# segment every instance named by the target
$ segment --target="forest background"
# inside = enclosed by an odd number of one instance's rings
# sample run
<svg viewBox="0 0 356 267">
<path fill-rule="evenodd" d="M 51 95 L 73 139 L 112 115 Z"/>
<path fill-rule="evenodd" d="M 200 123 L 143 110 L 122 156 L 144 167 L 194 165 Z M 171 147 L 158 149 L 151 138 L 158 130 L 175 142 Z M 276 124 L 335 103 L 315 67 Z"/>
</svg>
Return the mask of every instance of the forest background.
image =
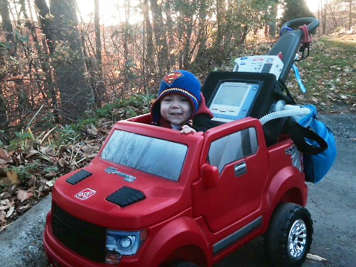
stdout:
<svg viewBox="0 0 356 267">
<path fill-rule="evenodd" d="M 0 231 L 24 212 L 50 191 L 57 177 L 86 164 L 94 157 L 112 125 L 115 121 L 147 112 L 158 87 L 159 81 L 164 74 L 175 69 L 186 69 L 196 74 L 203 82 L 209 72 L 216 70 L 232 70 L 234 58 L 246 55 L 266 54 L 276 40 L 282 23 L 296 17 L 317 16 L 321 23 L 318 32 L 318 36 L 342 32 L 351 34 L 355 31 L 356 1 L 316 0 L 319 8 L 314 14 L 308 9 L 304 0 L 154 0 L 114 1 L 118 16 L 110 25 L 101 23 L 100 9 L 107 0 L 90 0 L 95 4 L 92 16 L 82 17 L 80 1 L 70 0 L 0 0 L 1 33 L 0 40 Z M 351 111 L 355 109 L 356 81 L 349 79 L 356 70 L 356 65 L 336 65 L 331 66 L 338 75 L 334 77 L 322 77 L 308 81 L 307 86 L 314 88 L 324 87 L 328 89 L 328 95 L 316 90 L 306 96 L 297 95 L 298 100 L 315 103 L 323 110 L 331 110 L 334 100 L 348 104 Z M 323 57 L 315 58 L 314 63 L 304 63 L 315 78 L 320 71 Z M 317 42 L 314 47 L 327 57 L 330 51 L 325 49 L 326 42 Z M 342 82 L 344 91 L 335 87 Z M 295 87 L 292 81 L 288 81 L 291 88 Z M 356 53 L 353 49 L 350 56 Z"/>
</svg>

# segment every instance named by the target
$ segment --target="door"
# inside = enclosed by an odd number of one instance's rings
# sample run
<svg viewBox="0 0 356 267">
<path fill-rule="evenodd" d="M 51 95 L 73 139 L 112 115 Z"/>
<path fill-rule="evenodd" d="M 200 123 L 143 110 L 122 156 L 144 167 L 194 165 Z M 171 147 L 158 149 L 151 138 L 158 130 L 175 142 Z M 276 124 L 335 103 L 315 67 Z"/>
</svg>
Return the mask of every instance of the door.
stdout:
<svg viewBox="0 0 356 267">
<path fill-rule="evenodd" d="M 260 212 L 262 196 L 265 187 L 267 168 L 267 155 L 266 150 L 262 148 L 258 137 L 257 132 L 255 127 L 251 126 L 246 128 L 236 127 L 236 131 L 225 131 L 228 133 L 224 135 L 217 132 L 208 136 L 207 147 L 205 153 L 206 162 L 217 167 L 219 171 L 219 180 L 216 186 L 199 190 L 199 202 L 198 209 L 205 219 L 211 231 L 216 232 L 238 221 L 248 220 L 248 217 Z"/>
</svg>

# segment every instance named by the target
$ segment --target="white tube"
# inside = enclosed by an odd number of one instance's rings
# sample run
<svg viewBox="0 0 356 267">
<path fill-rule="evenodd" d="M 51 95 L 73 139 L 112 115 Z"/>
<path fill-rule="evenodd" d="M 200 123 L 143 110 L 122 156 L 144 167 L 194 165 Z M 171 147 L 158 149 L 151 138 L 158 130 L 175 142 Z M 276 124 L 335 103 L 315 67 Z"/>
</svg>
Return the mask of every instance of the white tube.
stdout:
<svg viewBox="0 0 356 267">
<path fill-rule="evenodd" d="M 306 115 L 310 113 L 312 111 L 308 108 L 290 105 L 286 105 L 285 109 L 283 110 L 270 113 L 260 118 L 260 120 L 262 124 L 263 125 L 271 120 L 280 118 L 285 117 L 295 116 L 300 115 Z"/>
</svg>

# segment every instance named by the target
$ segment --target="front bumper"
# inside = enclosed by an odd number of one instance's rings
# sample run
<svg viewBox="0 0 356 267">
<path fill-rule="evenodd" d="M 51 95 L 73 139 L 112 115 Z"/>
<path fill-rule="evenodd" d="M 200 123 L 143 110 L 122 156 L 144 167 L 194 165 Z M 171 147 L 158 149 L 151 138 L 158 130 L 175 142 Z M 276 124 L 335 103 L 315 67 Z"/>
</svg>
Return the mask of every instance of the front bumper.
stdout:
<svg viewBox="0 0 356 267">
<path fill-rule="evenodd" d="M 51 214 L 48 214 L 43 238 L 44 246 L 46 252 L 48 257 L 49 262 L 55 265 L 63 266 L 68 267 L 80 266 L 93 267 L 112 267 L 117 265 L 94 262 L 87 259 L 83 257 L 71 250 L 64 246 L 54 235 L 52 229 L 52 221 Z M 138 267 L 147 266 L 147 265 L 140 263 L 137 257 L 123 257 L 119 265 L 121 267 Z"/>
</svg>

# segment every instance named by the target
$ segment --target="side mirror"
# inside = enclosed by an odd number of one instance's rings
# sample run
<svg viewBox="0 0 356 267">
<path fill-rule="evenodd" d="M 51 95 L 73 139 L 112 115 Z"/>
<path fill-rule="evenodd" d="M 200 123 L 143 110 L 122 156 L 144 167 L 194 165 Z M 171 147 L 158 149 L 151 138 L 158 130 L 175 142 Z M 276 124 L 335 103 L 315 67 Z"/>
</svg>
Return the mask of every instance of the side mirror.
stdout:
<svg viewBox="0 0 356 267">
<path fill-rule="evenodd" d="M 206 163 L 204 163 L 201 167 L 201 173 L 203 180 L 204 185 L 209 188 L 217 185 L 219 178 L 219 172 L 217 167 Z"/>
</svg>

